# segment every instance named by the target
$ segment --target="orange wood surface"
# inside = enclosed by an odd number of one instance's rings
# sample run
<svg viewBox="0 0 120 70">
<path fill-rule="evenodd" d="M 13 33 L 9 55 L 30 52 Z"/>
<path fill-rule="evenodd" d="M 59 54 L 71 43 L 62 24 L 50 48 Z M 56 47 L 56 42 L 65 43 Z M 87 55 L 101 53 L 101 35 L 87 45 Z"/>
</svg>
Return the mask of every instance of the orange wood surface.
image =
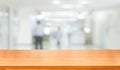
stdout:
<svg viewBox="0 0 120 70">
<path fill-rule="evenodd" d="M 115 67 L 105 66 L 107 67 L 101 66 L 100 67 L 94 66 L 83 66 L 75 67 L 77 66 L 73 67 L 68 66 L 66 67 L 61 66 L 57 67 L 55 66 L 53 67 L 1 67 L 0 70 L 120 70 L 120 67 L 117 67 L 113 66 Z"/>
<path fill-rule="evenodd" d="M 97 51 L 99 50 L 93 51 L 46 51 L 48 50 L 44 51 L 21 51 L 15 50 L 17 51 L 0 51 L 0 66 L 120 66 L 120 51 Z"/>
</svg>

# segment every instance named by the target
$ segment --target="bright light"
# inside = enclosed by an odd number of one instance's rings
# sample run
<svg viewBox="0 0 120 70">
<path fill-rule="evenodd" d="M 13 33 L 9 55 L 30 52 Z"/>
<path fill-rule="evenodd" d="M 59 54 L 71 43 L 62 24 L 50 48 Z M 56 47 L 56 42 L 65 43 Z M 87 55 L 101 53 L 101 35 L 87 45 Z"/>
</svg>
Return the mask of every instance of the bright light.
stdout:
<svg viewBox="0 0 120 70">
<path fill-rule="evenodd" d="M 85 19 L 87 17 L 85 15 L 81 14 L 79 16 L 78 14 L 78 19 Z"/>
<path fill-rule="evenodd" d="M 4 16 L 8 16 L 9 15 L 6 11 L 4 14 Z"/>
<path fill-rule="evenodd" d="M 51 34 L 50 33 L 50 28 L 49 27 L 45 27 L 44 29 L 44 33 L 47 35 Z"/>
<path fill-rule="evenodd" d="M 78 15 L 78 19 L 85 19 L 89 13 L 88 12 L 84 12 Z"/>
<path fill-rule="evenodd" d="M 53 23 L 48 23 L 45 25 L 51 26 L 52 24 Z"/>
<path fill-rule="evenodd" d="M 3 16 L 3 12 L 0 12 L 0 16 Z"/>
<path fill-rule="evenodd" d="M 14 21 L 18 22 L 19 20 L 19 18 L 18 17 L 14 17 Z"/>
<path fill-rule="evenodd" d="M 76 8 L 84 8 L 84 6 L 82 5 L 76 5 Z"/>
<path fill-rule="evenodd" d="M 86 33 L 90 33 L 91 31 L 89 27 L 85 27 L 84 30 Z"/>
<path fill-rule="evenodd" d="M 61 7 L 67 9 L 73 8 L 75 7 L 71 4 L 64 4 L 66 5 L 62 5 Z"/>
<path fill-rule="evenodd" d="M 87 5 L 89 3 L 87 1 L 83 1 L 79 4 Z"/>
<path fill-rule="evenodd" d="M 8 16 L 8 13 L 6 12 L 0 12 L 0 16 Z"/>
<path fill-rule="evenodd" d="M 84 5 L 88 5 L 90 2 L 87 0 L 80 0 L 79 3 L 79 4 Z"/>
<path fill-rule="evenodd" d="M 46 17 L 43 15 L 39 15 L 38 14 L 37 19 L 42 20 Z"/>
<path fill-rule="evenodd" d="M 56 5 L 60 4 L 60 0 L 53 0 L 53 2 L 52 3 Z"/>
</svg>

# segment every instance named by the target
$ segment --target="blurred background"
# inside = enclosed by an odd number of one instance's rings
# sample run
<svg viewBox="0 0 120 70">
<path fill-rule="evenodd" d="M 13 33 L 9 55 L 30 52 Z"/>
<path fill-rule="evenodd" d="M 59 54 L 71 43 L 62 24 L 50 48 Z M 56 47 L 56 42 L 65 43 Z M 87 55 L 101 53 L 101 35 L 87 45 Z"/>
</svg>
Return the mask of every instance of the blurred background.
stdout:
<svg viewBox="0 0 120 70">
<path fill-rule="evenodd" d="M 54 50 L 110 50 L 108 49 L 119 50 L 120 48 L 120 12 L 120 0 L 0 0 L 0 49 L 3 50 Z"/>
</svg>

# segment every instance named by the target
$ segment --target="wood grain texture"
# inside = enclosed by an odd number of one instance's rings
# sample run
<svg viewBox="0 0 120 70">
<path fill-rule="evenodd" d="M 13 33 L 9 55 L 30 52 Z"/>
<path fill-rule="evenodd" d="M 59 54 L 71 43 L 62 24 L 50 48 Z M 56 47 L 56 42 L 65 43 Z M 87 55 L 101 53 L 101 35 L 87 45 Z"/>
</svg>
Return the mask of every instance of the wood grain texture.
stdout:
<svg viewBox="0 0 120 70">
<path fill-rule="evenodd" d="M 78 50 L 74 51 L 46 51 L 48 50 L 44 51 L 21 51 L 15 50 L 17 51 L 0 51 L 0 66 L 120 66 L 120 51 L 98 51 L 100 50 L 92 51 L 76 51 Z"/>
<path fill-rule="evenodd" d="M 118 67 L 112 66 L 114 67 L 108 66 L 104 66 L 106 67 L 102 66 L 98 66 L 100 67 L 94 66 L 66 66 L 68 67 L 60 66 L 46 67 L 48 66 L 44 67 L 5 67 L 1 69 L 4 70 L 2 69 L 7 70 L 120 70 L 120 67 Z"/>
</svg>

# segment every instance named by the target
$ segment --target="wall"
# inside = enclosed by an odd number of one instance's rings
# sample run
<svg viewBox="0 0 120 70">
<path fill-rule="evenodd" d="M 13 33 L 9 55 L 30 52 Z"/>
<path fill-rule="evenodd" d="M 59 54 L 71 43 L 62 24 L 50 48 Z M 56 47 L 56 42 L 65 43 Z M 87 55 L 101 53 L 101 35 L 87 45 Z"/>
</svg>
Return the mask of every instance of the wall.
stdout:
<svg viewBox="0 0 120 70">
<path fill-rule="evenodd" d="M 113 10 L 113 14 L 112 12 L 111 17 L 108 18 L 110 18 L 109 21 L 109 29 L 107 37 L 106 47 L 110 49 L 118 49 L 116 50 L 120 49 L 120 36 L 119 38 L 120 34 L 120 12 L 119 14 L 120 10 L 119 8 L 120 6 L 118 8 L 114 8 Z"/>
<path fill-rule="evenodd" d="M 16 11 L 18 11 L 18 15 L 20 23 L 19 21 L 19 23 L 20 27 L 19 25 L 19 31 L 17 39 L 16 49 L 29 49 L 33 48 L 29 46 L 32 45 L 32 33 L 31 35 L 32 29 L 31 31 L 32 27 L 31 29 L 31 23 L 32 23 L 30 19 L 31 13 L 32 11 L 28 9 L 24 8 L 20 8 Z M 23 46 L 23 47 L 22 48 L 22 46 Z"/>
<path fill-rule="evenodd" d="M 120 37 L 120 31 L 119 33 L 120 29 L 120 22 L 119 17 L 120 19 L 120 12 L 119 14 L 120 10 L 119 8 L 120 6 L 116 6 L 118 7 L 113 7 L 100 10 L 98 10 L 94 11 L 93 16 L 92 14 L 94 21 L 95 26 L 94 24 L 95 31 L 94 29 L 94 43 L 95 45 L 100 47 L 104 49 L 120 49 L 119 45 L 120 47 L 120 39 L 119 35 Z"/>
</svg>

